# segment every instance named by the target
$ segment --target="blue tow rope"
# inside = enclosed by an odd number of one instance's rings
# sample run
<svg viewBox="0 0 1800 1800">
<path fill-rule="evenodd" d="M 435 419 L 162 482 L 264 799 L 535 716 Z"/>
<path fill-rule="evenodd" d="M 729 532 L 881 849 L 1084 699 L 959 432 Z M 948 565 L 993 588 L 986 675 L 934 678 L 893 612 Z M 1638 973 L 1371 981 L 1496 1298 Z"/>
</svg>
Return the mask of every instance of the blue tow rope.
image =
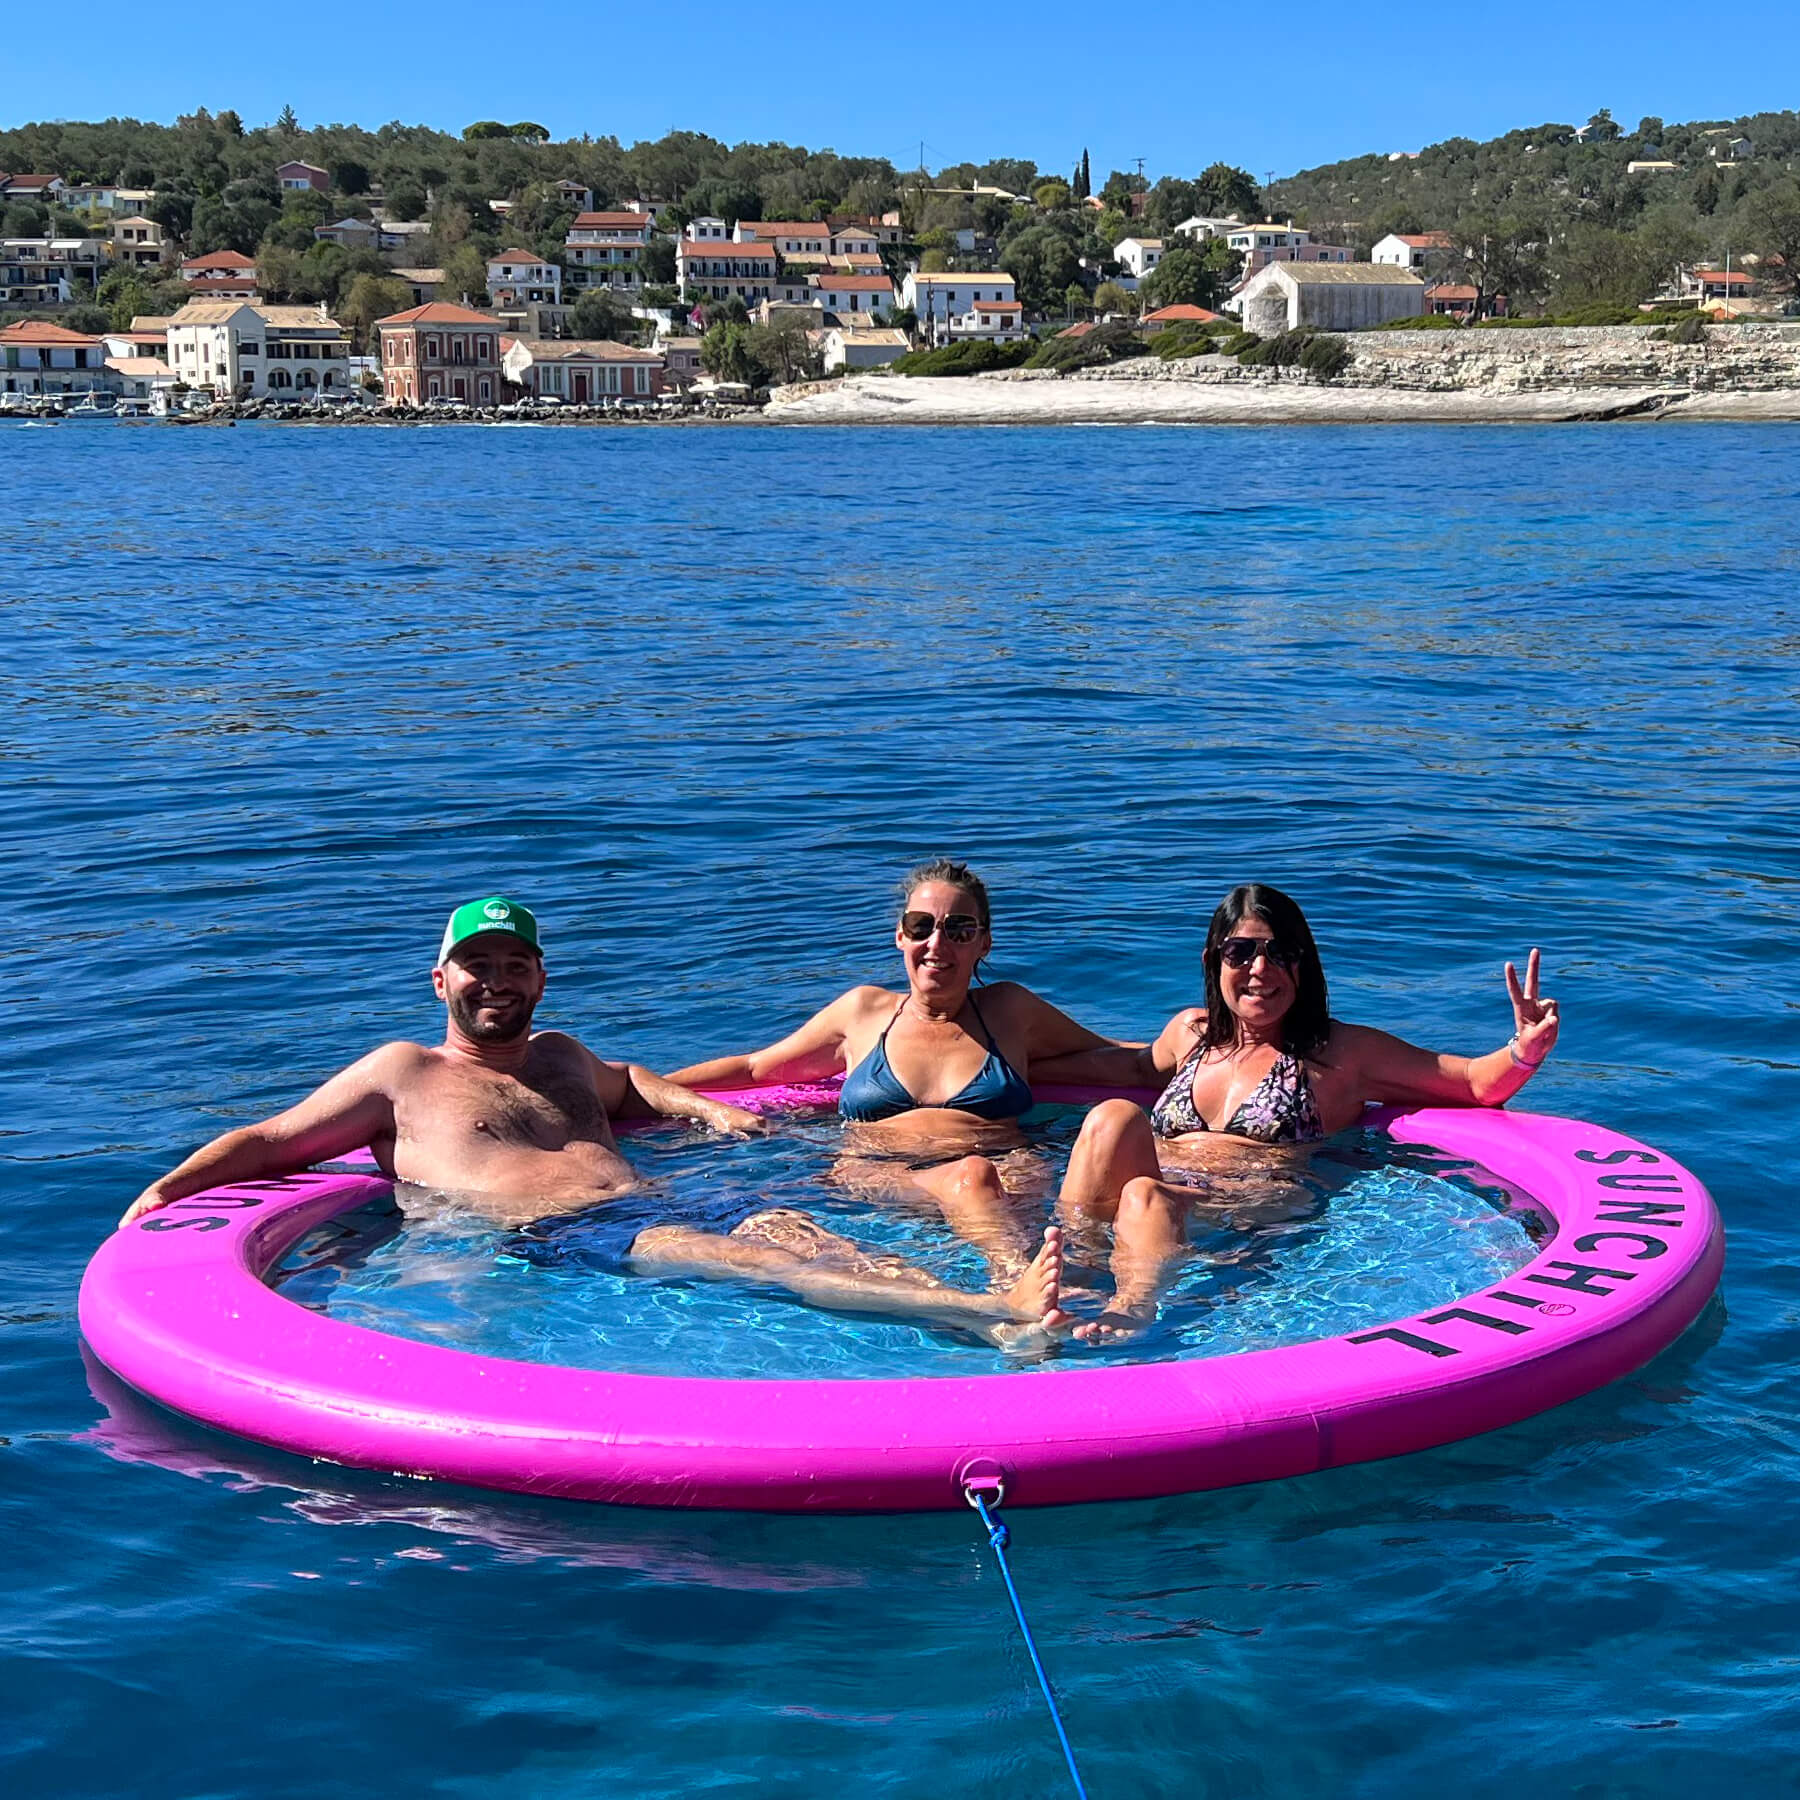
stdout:
<svg viewBox="0 0 1800 1800">
<path fill-rule="evenodd" d="M 1047 1705 L 1075 1792 L 1079 1800 L 1089 1799 L 1045 1668 L 1037 1648 L 1007 1561 L 1006 1548 L 1010 1537 L 1009 1528 L 989 1507 L 979 1488 L 971 1481 L 964 1490 L 968 1504 L 977 1511 L 988 1533 L 988 1540 L 994 1551 L 1021 1634 Z M 1004 1488 L 998 1480 L 990 1480 L 995 1509 L 1004 1502 Z"/>
</svg>

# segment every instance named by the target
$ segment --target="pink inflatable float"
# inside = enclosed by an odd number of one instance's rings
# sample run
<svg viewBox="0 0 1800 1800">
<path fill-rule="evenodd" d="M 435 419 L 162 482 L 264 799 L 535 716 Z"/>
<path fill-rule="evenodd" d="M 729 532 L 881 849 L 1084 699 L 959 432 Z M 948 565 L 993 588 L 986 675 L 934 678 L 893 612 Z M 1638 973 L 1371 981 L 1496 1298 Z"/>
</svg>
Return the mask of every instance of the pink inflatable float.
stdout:
<svg viewBox="0 0 1800 1800">
<path fill-rule="evenodd" d="M 262 1279 L 299 1238 L 322 1221 L 387 1191 L 376 1175 L 321 1172 L 210 1190 L 112 1235 L 91 1260 L 80 1293 L 81 1330 L 99 1360 L 141 1392 L 200 1422 L 313 1458 L 490 1488 L 617 1503 L 767 1510 L 911 1510 L 960 1506 L 968 1482 L 1003 1480 L 1009 1503 L 1030 1505 L 1155 1496 L 1274 1479 L 1422 1449 L 1506 1425 L 1570 1400 L 1635 1370 L 1684 1332 L 1716 1288 L 1725 1249 L 1717 1211 L 1700 1181 L 1657 1151 L 1607 1130 L 1557 1118 L 1494 1111 L 1438 1109 L 1370 1116 L 1395 1138 L 1476 1162 L 1527 1194 L 1552 1227 L 1534 1259 L 1515 1275 L 1433 1311 L 1340 1337 L 1214 1358 L 963 1378 L 744 1382 L 610 1373 L 481 1357 L 342 1324 L 280 1297 Z M 831 1096 L 783 1089 L 731 1097 L 767 1108 Z"/>
</svg>

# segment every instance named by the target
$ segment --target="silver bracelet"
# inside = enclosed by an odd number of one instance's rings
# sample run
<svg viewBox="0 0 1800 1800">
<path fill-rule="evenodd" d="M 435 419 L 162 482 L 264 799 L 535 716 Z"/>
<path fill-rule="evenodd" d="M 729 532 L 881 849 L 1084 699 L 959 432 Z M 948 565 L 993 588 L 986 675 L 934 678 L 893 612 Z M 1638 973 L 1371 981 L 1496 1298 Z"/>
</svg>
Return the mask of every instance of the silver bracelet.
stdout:
<svg viewBox="0 0 1800 1800">
<path fill-rule="evenodd" d="M 1508 1041 L 1507 1047 L 1510 1059 L 1514 1065 L 1529 1072 L 1534 1072 L 1542 1066 L 1543 1058 L 1533 1061 L 1522 1058 L 1518 1053 L 1517 1035 Z"/>
</svg>

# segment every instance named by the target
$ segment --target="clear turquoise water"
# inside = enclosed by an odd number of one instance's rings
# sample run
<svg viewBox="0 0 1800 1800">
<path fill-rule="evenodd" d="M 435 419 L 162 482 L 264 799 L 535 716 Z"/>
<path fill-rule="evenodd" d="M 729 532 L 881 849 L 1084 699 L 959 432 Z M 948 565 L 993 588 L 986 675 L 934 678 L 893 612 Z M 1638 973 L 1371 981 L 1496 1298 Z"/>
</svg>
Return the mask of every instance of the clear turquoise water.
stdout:
<svg viewBox="0 0 1800 1800">
<path fill-rule="evenodd" d="M 1487 1171 L 1440 1172 L 1435 1153 L 1413 1153 L 1376 1132 L 1346 1134 L 1287 1171 L 1278 1190 L 1260 1173 L 1215 1186 L 1212 1211 L 1190 1227 L 1192 1254 L 1143 1340 L 1102 1350 L 1074 1341 L 1004 1351 L 969 1335 L 880 1318 L 812 1310 L 745 1284 L 645 1279 L 623 1271 L 618 1257 L 631 1229 L 676 1218 L 718 1231 L 767 1206 L 794 1207 L 867 1252 L 902 1260 L 970 1291 L 990 1285 L 983 1258 L 926 1207 L 881 1200 L 831 1177 L 844 1134 L 835 1118 L 784 1117 L 769 1137 L 734 1144 L 680 1125 L 631 1134 L 626 1145 L 649 1191 L 607 1207 L 514 1230 L 494 1226 L 454 1196 L 410 1192 L 331 1221 L 299 1241 L 273 1275 L 286 1297 L 344 1322 L 485 1355 L 640 1373 L 743 1379 L 894 1378 L 1070 1372 L 1095 1365 L 1236 1354 L 1365 1329 L 1440 1306 L 1503 1280 L 1535 1255 L 1532 1209 Z M 1040 1106 L 1024 1123 L 1038 1191 L 1018 1195 L 1019 1216 L 1037 1230 L 1048 1218 L 1055 1176 L 1065 1165 L 1083 1109 Z M 1091 1318 L 1110 1295 L 1106 1233 L 1069 1233 L 1069 1309 Z"/>
<path fill-rule="evenodd" d="M 1102 1027 L 1143 1032 L 1192 997 L 1199 926 L 1224 886 L 1255 874 L 1300 895 L 1324 944 L 1337 1011 L 1437 1044 L 1489 1046 L 1508 1028 L 1498 963 L 1538 941 L 1568 1025 L 1532 1101 L 1649 1139 L 1698 1171 L 1722 1204 L 1732 1245 L 1724 1296 L 1686 1340 L 1633 1379 L 1516 1428 L 1424 1455 L 1280 1485 L 1142 1504 L 1015 1514 L 1015 1566 L 1096 1795 L 1768 1795 L 1800 1786 L 1787 1518 L 1800 1466 L 1800 1287 L 1787 1246 L 1795 1099 L 1797 454 L 1783 428 L 967 432 L 186 431 L 7 427 L 0 443 L 10 941 L 0 1215 L 0 1540 L 8 1548 L 0 1786 L 23 1795 L 582 1795 L 1060 1787 L 1054 1746 L 974 1520 L 678 1517 L 536 1503 L 312 1466 L 96 1400 L 76 1347 L 75 1288 L 91 1248 L 146 1177 L 205 1134 L 276 1106 L 382 1037 L 436 1031 L 426 971 L 451 900 L 504 885 L 535 902 L 551 935 L 550 1017 L 608 1052 L 662 1063 L 759 1039 L 847 983 L 887 973 L 887 884 L 918 853 L 964 852 L 995 885 L 999 965 Z"/>
</svg>

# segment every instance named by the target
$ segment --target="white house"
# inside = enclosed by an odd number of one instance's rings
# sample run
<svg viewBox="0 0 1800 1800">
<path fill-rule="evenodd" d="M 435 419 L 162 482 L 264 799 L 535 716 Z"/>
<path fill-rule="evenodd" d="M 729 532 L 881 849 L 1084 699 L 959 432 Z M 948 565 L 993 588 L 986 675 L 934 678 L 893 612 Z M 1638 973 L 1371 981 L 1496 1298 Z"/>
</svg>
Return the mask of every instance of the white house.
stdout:
<svg viewBox="0 0 1800 1800">
<path fill-rule="evenodd" d="M 115 263 L 133 267 L 157 267 L 163 260 L 166 248 L 162 228 L 155 222 L 140 216 L 132 215 L 116 219 L 111 228 L 110 253 Z"/>
<path fill-rule="evenodd" d="M 767 245 L 732 242 L 696 242 L 683 238 L 676 242 L 677 275 L 681 297 L 689 302 L 740 298 L 750 307 L 775 295 L 780 261 L 775 250 Z"/>
<path fill-rule="evenodd" d="M 0 330 L 0 393 L 63 394 L 110 387 L 102 339 L 42 321 L 25 321 Z"/>
<path fill-rule="evenodd" d="M 848 223 L 833 228 L 830 241 L 832 256 L 879 256 L 880 242 L 875 231 L 864 225 Z"/>
<path fill-rule="evenodd" d="M 1222 236 L 1240 227 L 1242 222 L 1237 216 L 1223 217 L 1192 215 L 1173 228 L 1173 235 L 1201 240 Z"/>
<path fill-rule="evenodd" d="M 1237 297 L 1244 328 L 1267 338 L 1304 326 L 1333 331 L 1365 329 L 1397 319 L 1422 315 L 1426 282 L 1408 270 L 1373 263 L 1319 264 L 1273 261 L 1252 277 Z"/>
<path fill-rule="evenodd" d="M 798 257 L 827 261 L 832 253 L 833 232 L 827 223 L 798 221 L 781 222 L 740 220 L 734 230 L 733 241 L 743 244 L 762 244 L 772 247 L 785 259 Z"/>
<path fill-rule="evenodd" d="M 0 303 L 26 307 L 67 302 L 89 293 L 105 273 L 107 263 L 105 239 L 35 239 L 15 238 L 0 240 Z"/>
<path fill-rule="evenodd" d="M 1158 265 L 1165 253 L 1166 245 L 1163 239 L 1127 236 L 1114 245 L 1114 256 L 1134 281 L 1140 281 Z"/>
<path fill-rule="evenodd" d="M 821 273 L 810 277 L 808 297 L 817 301 L 826 312 L 845 317 L 889 312 L 894 309 L 895 295 L 891 279 L 884 275 Z"/>
<path fill-rule="evenodd" d="M 682 232 L 685 239 L 696 242 L 718 242 L 729 241 L 731 237 L 731 228 L 723 218 L 711 215 L 702 215 L 690 220 Z"/>
<path fill-rule="evenodd" d="M 663 358 L 656 353 L 604 340 L 548 340 L 506 339 L 502 363 L 508 381 L 536 397 L 548 397 L 574 404 L 589 404 L 611 399 L 647 402 L 660 393 Z"/>
<path fill-rule="evenodd" d="M 350 394 L 350 344 L 341 326 L 320 307 L 256 304 L 234 300 L 202 300 L 188 303 L 169 319 L 167 361 L 175 376 L 188 386 L 246 398 L 293 397 L 317 392 Z"/>
<path fill-rule="evenodd" d="M 892 329 L 856 329 L 836 327 L 825 330 L 822 340 L 823 366 L 827 373 L 840 367 L 851 371 L 887 365 L 908 353 L 910 346 L 906 333 Z"/>
<path fill-rule="evenodd" d="M 1374 264 L 1416 270 L 1423 267 L 1429 256 L 1449 250 L 1453 247 L 1449 235 L 1441 230 L 1419 234 L 1389 234 L 1376 243 L 1371 253 L 1371 260 Z"/>
<path fill-rule="evenodd" d="M 75 211 L 100 212 L 116 215 L 138 214 L 155 201 L 155 189 L 139 189 L 122 187 L 112 184 L 83 184 L 65 186 L 60 197 L 61 204 Z"/>
<path fill-rule="evenodd" d="M 497 306 L 517 306 L 529 304 L 561 305 L 562 270 L 558 265 L 544 260 L 528 250 L 514 249 L 500 252 L 488 259 L 486 267 L 487 291 Z"/>
<path fill-rule="evenodd" d="M 1349 263 L 1354 259 L 1350 248 L 1313 242 L 1308 232 L 1287 225 L 1265 224 L 1235 226 L 1223 234 L 1228 246 L 1243 257 L 1242 275 L 1246 278 L 1271 262 L 1279 261 Z"/>
<path fill-rule="evenodd" d="M 1022 304 L 1016 300 L 981 300 L 973 303 L 966 313 L 948 318 L 945 334 L 950 341 L 969 339 L 1006 343 L 1020 341 L 1027 335 L 1024 329 Z"/>
<path fill-rule="evenodd" d="M 976 273 L 909 273 L 902 284 L 901 305 L 914 309 L 922 329 L 932 324 L 946 324 L 951 318 L 965 316 L 981 301 L 1011 301 L 1017 299 L 1013 276 L 1000 271 Z"/>
<path fill-rule="evenodd" d="M 597 287 L 634 290 L 642 286 L 642 257 L 654 223 L 650 215 L 633 210 L 584 212 L 578 215 L 566 234 L 567 280 L 571 291 Z"/>
</svg>

